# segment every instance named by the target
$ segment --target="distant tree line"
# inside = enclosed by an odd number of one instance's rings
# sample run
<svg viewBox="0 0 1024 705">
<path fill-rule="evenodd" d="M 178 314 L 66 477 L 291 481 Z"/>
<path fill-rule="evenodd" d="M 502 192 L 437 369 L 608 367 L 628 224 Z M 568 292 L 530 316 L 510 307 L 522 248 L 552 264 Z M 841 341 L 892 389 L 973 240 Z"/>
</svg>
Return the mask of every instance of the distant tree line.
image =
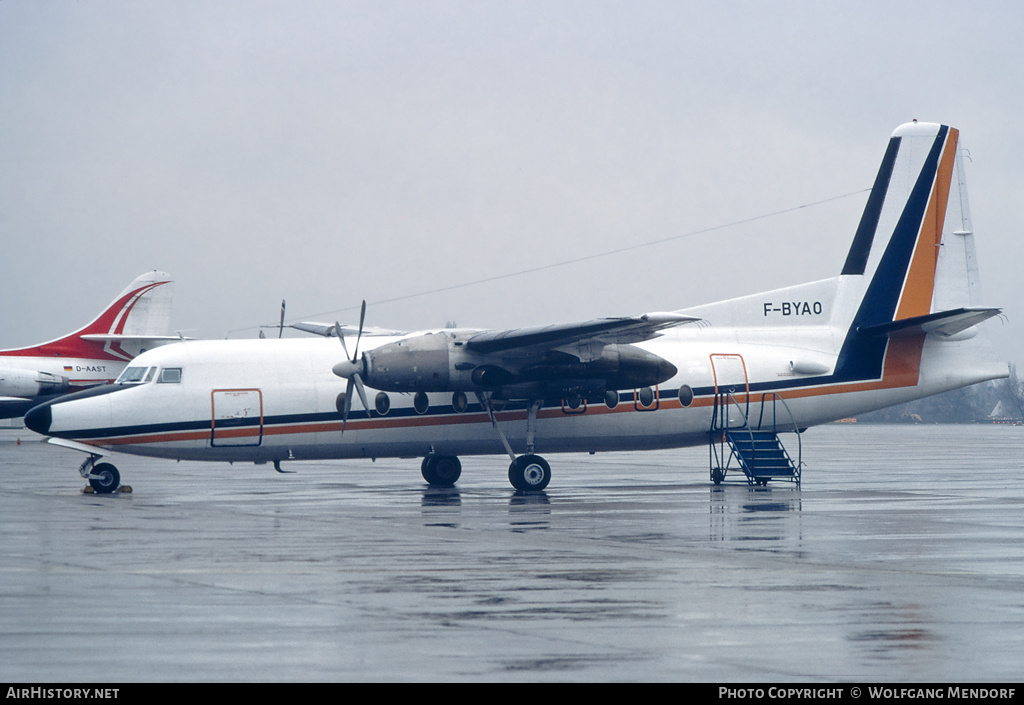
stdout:
<svg viewBox="0 0 1024 705">
<path fill-rule="evenodd" d="M 995 421 L 1012 422 L 1024 422 L 1024 382 L 1018 377 L 1015 365 L 1009 364 L 1010 374 L 1008 378 L 986 382 L 955 390 L 858 416 L 857 422 L 896 423 L 990 423 Z"/>
</svg>

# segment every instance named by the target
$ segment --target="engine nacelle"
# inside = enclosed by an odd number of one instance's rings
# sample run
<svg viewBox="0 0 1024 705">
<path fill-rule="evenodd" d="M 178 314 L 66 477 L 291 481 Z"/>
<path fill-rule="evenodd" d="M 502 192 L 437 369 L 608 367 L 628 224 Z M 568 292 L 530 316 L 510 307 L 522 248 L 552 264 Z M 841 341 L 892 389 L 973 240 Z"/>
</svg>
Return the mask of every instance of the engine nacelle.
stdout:
<svg viewBox="0 0 1024 705">
<path fill-rule="evenodd" d="M 365 384 L 378 390 L 399 392 L 494 391 L 530 384 L 533 389 L 556 393 L 563 387 L 576 389 L 581 386 L 602 391 L 632 389 L 660 384 L 676 374 L 677 368 L 665 359 L 632 345 L 612 344 L 602 347 L 600 357 L 582 361 L 579 356 L 555 350 L 527 357 L 475 353 L 467 349 L 464 344 L 472 335 L 453 333 L 429 333 L 406 338 L 363 353 L 360 373 Z"/>
<path fill-rule="evenodd" d="M 473 388 L 469 373 L 478 365 L 464 361 L 456 370 L 452 358 L 453 339 L 443 333 L 429 333 L 402 339 L 363 353 L 363 381 L 370 387 L 386 391 L 400 392 L 466 390 Z"/>
<path fill-rule="evenodd" d="M 12 368 L 0 368 L 0 396 L 31 398 L 43 395 L 59 394 L 69 392 L 69 378 L 41 371 Z"/>
</svg>

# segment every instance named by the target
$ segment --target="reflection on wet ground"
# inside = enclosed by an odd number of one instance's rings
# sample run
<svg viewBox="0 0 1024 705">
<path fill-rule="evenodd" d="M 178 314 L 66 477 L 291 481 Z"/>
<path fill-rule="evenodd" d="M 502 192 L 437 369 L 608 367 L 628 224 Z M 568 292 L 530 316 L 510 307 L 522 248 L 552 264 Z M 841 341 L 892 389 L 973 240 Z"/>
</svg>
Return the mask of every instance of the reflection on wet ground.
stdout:
<svg viewBox="0 0 1024 705">
<path fill-rule="evenodd" d="M 430 489 L 421 480 L 416 460 L 295 464 L 293 476 L 263 468 L 123 458 L 119 465 L 134 494 L 83 496 L 74 452 L 0 436 L 4 489 L 0 497 L 0 678 L 10 681 L 471 680 L 665 681 L 1018 680 L 1024 636 L 1024 489 L 1017 479 L 1024 465 L 1024 429 L 1009 427 L 828 427 L 805 433 L 803 486 L 713 486 L 707 480 L 706 449 L 592 456 L 551 456 L 555 480 L 542 494 L 519 494 L 508 487 L 501 458 L 466 458 L 458 489 Z"/>
</svg>

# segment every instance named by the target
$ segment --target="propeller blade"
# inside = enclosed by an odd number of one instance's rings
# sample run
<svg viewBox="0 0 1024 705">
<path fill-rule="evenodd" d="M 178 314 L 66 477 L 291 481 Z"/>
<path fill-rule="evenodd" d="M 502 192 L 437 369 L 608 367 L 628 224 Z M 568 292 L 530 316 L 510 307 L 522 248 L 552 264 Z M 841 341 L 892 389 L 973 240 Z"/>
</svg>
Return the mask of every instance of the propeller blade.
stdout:
<svg viewBox="0 0 1024 705">
<path fill-rule="evenodd" d="M 353 386 L 357 392 L 364 407 L 369 415 L 370 409 L 364 385 L 360 376 L 359 354 L 358 350 L 365 320 L 366 304 L 364 299 L 361 306 L 358 332 L 354 350 L 351 359 L 341 330 L 340 323 L 336 321 L 335 329 L 345 353 L 346 359 L 334 365 L 332 371 L 335 375 L 348 379 L 342 410 L 342 434 L 344 432 L 351 409 Z"/>
<path fill-rule="evenodd" d="M 346 359 L 348 359 L 349 355 L 340 326 L 340 323 L 336 321 L 335 326 L 335 331 L 338 336 L 344 351 Z"/>
<path fill-rule="evenodd" d="M 285 300 L 283 298 L 281 306 L 281 310 L 279 326 L 279 338 L 281 338 L 283 334 L 283 330 L 285 314 L 286 304 Z"/>
<path fill-rule="evenodd" d="M 362 300 L 359 325 L 355 351 L 352 358 L 354 362 L 358 354 L 359 342 L 360 342 L 364 324 L 366 309 L 366 301 Z"/>
<path fill-rule="evenodd" d="M 342 410 L 342 423 L 343 421 L 342 431 L 343 433 L 345 428 L 351 408 L 351 403 L 353 383 L 352 379 L 349 378 Z"/>
<path fill-rule="evenodd" d="M 359 374 L 355 372 L 349 380 L 355 382 L 356 389 L 359 395 L 363 405 L 369 415 L 370 409 L 363 383 Z"/>
</svg>

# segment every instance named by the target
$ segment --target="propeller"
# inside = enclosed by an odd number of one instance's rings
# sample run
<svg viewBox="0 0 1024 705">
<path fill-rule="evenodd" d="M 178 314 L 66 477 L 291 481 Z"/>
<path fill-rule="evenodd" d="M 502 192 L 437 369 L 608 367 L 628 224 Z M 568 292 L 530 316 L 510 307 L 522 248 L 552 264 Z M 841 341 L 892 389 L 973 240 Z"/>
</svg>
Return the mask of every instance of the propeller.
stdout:
<svg viewBox="0 0 1024 705">
<path fill-rule="evenodd" d="M 279 338 L 281 338 L 283 334 L 284 321 L 285 317 L 286 303 L 283 298 L 281 305 L 281 310 L 279 326 Z"/>
<path fill-rule="evenodd" d="M 365 299 L 362 303 L 357 337 L 354 350 L 350 361 L 348 358 L 349 354 L 340 325 L 336 320 L 335 329 L 346 356 L 346 360 L 338 363 L 332 368 L 334 374 L 348 380 L 342 412 L 343 430 L 351 408 L 352 390 L 355 388 L 365 409 L 369 412 L 370 408 L 367 398 L 364 385 L 360 373 L 361 367 L 358 350 L 365 318 L 366 304 Z"/>
</svg>

